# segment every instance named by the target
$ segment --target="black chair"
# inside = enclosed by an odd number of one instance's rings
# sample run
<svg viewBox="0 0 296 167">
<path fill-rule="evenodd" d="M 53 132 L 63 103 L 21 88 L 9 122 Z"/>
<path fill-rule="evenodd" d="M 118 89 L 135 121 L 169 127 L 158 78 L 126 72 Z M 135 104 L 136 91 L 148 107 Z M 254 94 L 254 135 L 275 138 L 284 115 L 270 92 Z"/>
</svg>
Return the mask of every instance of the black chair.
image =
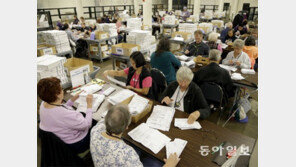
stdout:
<svg viewBox="0 0 296 167">
<path fill-rule="evenodd" d="M 38 133 L 39 131 L 39 136 L 41 140 L 41 165 L 42 167 L 46 167 L 51 166 L 51 167 L 56 166 L 88 166 L 71 148 L 64 143 L 61 139 L 51 132 L 44 131 L 39 128 Z"/>
<path fill-rule="evenodd" d="M 206 100 L 208 103 L 212 111 L 219 111 L 219 115 L 217 123 L 218 124 L 220 120 L 222 113 L 224 110 L 224 104 L 226 103 L 223 103 L 224 95 L 223 90 L 221 86 L 213 82 L 205 82 L 200 85 L 200 87 Z"/>
<path fill-rule="evenodd" d="M 152 93 L 154 97 L 154 100 L 158 101 L 159 99 L 160 94 L 166 89 L 167 85 L 166 79 L 164 74 L 159 70 L 155 68 L 152 68 L 150 71 L 153 82 L 152 83 Z"/>
</svg>

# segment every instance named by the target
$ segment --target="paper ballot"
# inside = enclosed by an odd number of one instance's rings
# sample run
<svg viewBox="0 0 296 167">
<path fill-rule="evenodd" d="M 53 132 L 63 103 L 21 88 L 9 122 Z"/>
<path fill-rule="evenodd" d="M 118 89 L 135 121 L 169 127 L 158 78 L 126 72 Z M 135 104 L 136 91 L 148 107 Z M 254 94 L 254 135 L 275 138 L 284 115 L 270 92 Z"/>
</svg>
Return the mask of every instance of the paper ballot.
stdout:
<svg viewBox="0 0 296 167">
<path fill-rule="evenodd" d="M 86 99 L 87 94 L 85 93 L 81 93 L 79 96 L 79 97 L 76 102 L 78 103 L 77 111 L 79 111 L 86 112 L 87 108 L 87 104 Z M 103 101 L 104 101 L 105 97 L 104 95 L 97 94 L 93 94 L 93 101 L 92 105 L 93 112 L 96 112 L 99 107 Z"/>
<path fill-rule="evenodd" d="M 234 73 L 231 75 L 231 79 L 236 80 L 241 80 L 246 79 L 239 73 Z"/>
<path fill-rule="evenodd" d="M 169 131 L 171 123 L 173 119 L 175 112 L 175 108 L 165 106 L 157 105 L 155 107 L 154 105 L 153 111 L 149 118 L 147 119 L 146 123 L 149 127 L 165 131 Z"/>
<path fill-rule="evenodd" d="M 169 157 L 169 155 L 172 154 L 176 153 L 179 158 L 180 156 L 183 151 L 185 147 L 188 142 L 186 140 L 178 139 L 180 138 L 175 138 L 175 140 L 166 144 L 166 155 L 168 159 Z"/>
<path fill-rule="evenodd" d="M 252 69 L 241 69 L 241 72 L 244 74 L 255 74 L 256 72 Z"/>
<path fill-rule="evenodd" d="M 136 115 L 144 111 L 144 110 L 148 104 L 149 100 L 140 96 L 136 94 L 135 95 L 131 101 L 128 106 L 129 110 L 132 115 Z"/>
<path fill-rule="evenodd" d="M 105 96 L 109 96 L 110 94 L 116 90 L 115 88 L 111 87 L 108 88 L 108 89 L 103 92 L 103 93 Z"/>
<path fill-rule="evenodd" d="M 114 77 L 107 76 L 107 79 L 113 82 L 114 83 L 124 87 L 126 86 L 126 83 L 125 83 L 121 81 L 119 81 L 113 78 Z"/>
<path fill-rule="evenodd" d="M 196 129 L 200 129 L 202 128 L 198 121 L 196 121 L 192 124 L 188 124 L 187 121 L 189 119 L 185 118 L 175 118 L 174 126 L 180 128 L 181 130 Z"/>
<path fill-rule="evenodd" d="M 182 55 L 180 56 L 176 56 L 176 58 L 182 61 L 186 61 L 190 59 L 190 57 L 185 56 L 187 55 Z"/>
<path fill-rule="evenodd" d="M 122 102 L 123 101 L 132 96 L 135 94 L 133 91 L 126 89 L 124 89 L 120 91 L 114 95 L 111 96 L 107 99 L 108 101 L 109 102 L 114 105 L 115 105 Z"/>
<path fill-rule="evenodd" d="M 226 70 L 235 72 L 237 69 L 236 67 L 229 66 L 227 65 L 219 64 L 220 67 L 226 69 Z"/>
<path fill-rule="evenodd" d="M 187 62 L 183 61 L 181 61 L 181 65 L 183 66 L 187 66 L 189 68 L 194 68 L 195 64 L 196 63 L 192 60 L 191 60 Z"/>
<path fill-rule="evenodd" d="M 140 143 L 149 149 L 155 154 L 157 154 L 165 145 L 169 143 L 171 139 L 157 130 L 150 128 L 147 124 L 143 123 L 142 123 L 134 129 L 127 134 L 134 140 Z"/>
</svg>

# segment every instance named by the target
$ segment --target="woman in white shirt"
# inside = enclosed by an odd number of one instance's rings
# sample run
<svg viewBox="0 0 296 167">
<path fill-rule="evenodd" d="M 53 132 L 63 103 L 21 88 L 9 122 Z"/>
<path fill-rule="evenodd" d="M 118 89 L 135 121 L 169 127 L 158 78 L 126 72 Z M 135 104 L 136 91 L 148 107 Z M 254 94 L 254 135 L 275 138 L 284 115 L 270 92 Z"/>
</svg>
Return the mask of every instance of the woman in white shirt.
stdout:
<svg viewBox="0 0 296 167">
<path fill-rule="evenodd" d="M 222 64 L 233 66 L 235 66 L 246 69 L 250 69 L 251 67 L 251 62 L 249 57 L 246 53 L 242 51 L 244 46 L 244 41 L 240 39 L 236 39 L 233 44 L 234 51 L 230 52 L 227 56 L 222 62 Z"/>
</svg>

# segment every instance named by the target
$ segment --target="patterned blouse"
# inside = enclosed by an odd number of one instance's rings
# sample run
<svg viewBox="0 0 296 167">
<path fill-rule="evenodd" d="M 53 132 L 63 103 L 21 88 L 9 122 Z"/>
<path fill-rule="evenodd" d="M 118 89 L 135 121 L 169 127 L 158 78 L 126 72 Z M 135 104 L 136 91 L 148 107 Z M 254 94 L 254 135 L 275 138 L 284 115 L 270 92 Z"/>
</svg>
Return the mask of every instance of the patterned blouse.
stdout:
<svg viewBox="0 0 296 167">
<path fill-rule="evenodd" d="M 131 167 L 143 167 L 143 166 L 138 155 L 134 149 L 123 141 L 122 140 L 118 141 L 110 139 L 104 137 L 101 133 L 106 131 L 106 130 L 103 119 L 101 121 L 97 123 L 97 125 L 92 128 L 91 133 L 90 152 L 91 150 L 92 157 L 95 167 L 120 166 Z"/>
</svg>

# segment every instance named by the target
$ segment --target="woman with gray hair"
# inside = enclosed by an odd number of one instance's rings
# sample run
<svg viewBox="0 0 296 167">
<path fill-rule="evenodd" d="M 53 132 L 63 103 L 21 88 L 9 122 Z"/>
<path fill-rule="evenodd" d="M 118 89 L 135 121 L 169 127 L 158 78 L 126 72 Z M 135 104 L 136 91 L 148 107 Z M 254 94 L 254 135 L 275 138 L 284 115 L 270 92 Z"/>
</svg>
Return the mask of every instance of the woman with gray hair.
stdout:
<svg viewBox="0 0 296 167">
<path fill-rule="evenodd" d="M 231 51 L 222 62 L 222 64 L 233 66 L 235 66 L 246 69 L 250 69 L 251 67 L 251 62 L 249 57 L 246 53 L 242 51 L 244 46 L 244 41 L 240 39 L 236 39 L 233 44 L 234 51 Z"/>
<path fill-rule="evenodd" d="M 135 150 L 124 142 L 121 137 L 124 132 L 128 127 L 131 122 L 131 115 L 126 105 L 115 105 L 110 109 L 105 117 L 105 120 L 102 120 L 95 125 L 91 131 L 91 136 L 90 149 L 92 157 L 95 167 L 104 166 L 124 166 L 131 167 L 154 166 L 162 166 L 163 164 L 150 158 L 144 158 L 141 163 L 139 156 Z M 175 167 L 180 160 L 175 153 L 170 155 L 170 156 L 166 161 L 165 167 Z"/>
<path fill-rule="evenodd" d="M 200 117 L 203 119 L 207 118 L 210 114 L 210 111 L 207 103 L 200 88 L 193 82 L 192 81 L 194 76 L 192 71 L 187 67 L 183 66 L 177 72 L 177 81 L 171 83 L 165 90 L 160 98 L 161 99 L 161 103 L 164 103 L 175 108 L 190 114 L 188 118 L 188 123 L 191 124 L 195 121 Z"/>
</svg>

